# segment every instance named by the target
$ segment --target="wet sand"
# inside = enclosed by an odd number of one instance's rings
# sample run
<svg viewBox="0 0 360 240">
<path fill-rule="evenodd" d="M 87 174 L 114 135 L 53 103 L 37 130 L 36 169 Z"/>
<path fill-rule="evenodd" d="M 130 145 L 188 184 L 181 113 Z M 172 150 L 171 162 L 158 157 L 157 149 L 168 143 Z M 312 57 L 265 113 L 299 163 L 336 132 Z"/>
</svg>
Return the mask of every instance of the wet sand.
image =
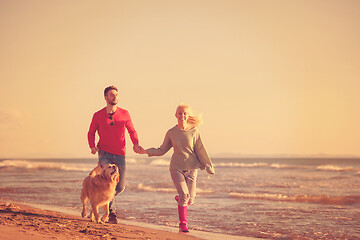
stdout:
<svg viewBox="0 0 360 240">
<path fill-rule="evenodd" d="M 34 208 L 21 204 L 0 202 L 0 239 L 5 240 L 12 240 L 16 239 L 29 240 L 56 239 L 62 240 L 77 239 L 109 239 L 113 240 L 118 239 L 153 240 L 151 239 L 168 240 L 180 240 L 184 239 L 193 240 L 200 239 L 190 235 L 181 233 L 176 233 L 137 226 L 133 226 L 121 224 L 98 224 L 90 222 L 88 218 L 83 218 L 52 211 Z"/>
</svg>

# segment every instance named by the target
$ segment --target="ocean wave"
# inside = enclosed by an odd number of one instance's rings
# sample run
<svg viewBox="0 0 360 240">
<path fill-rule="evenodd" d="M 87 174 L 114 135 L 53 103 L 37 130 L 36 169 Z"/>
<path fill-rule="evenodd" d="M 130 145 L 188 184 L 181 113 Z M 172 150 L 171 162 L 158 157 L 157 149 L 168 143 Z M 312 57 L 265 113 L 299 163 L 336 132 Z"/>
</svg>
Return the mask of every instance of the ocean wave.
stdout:
<svg viewBox="0 0 360 240">
<path fill-rule="evenodd" d="M 276 169 L 285 168 L 289 168 L 289 165 L 284 164 L 280 164 L 274 163 L 275 164 L 271 164 L 270 167 L 273 168 L 278 168 Z"/>
<path fill-rule="evenodd" d="M 156 187 L 145 185 L 141 183 L 140 182 L 137 186 L 137 190 L 145 191 L 150 192 L 160 192 L 171 193 L 175 193 L 177 192 L 175 187 Z M 206 194 L 213 193 L 213 191 L 211 190 L 206 190 L 199 188 L 197 188 L 196 191 L 199 194 Z"/>
<path fill-rule="evenodd" d="M 166 193 L 176 192 L 176 189 L 174 188 L 159 187 L 159 188 L 154 187 L 145 185 L 141 183 L 140 182 L 137 186 L 138 191 L 139 190 L 151 192 L 168 192 Z"/>
<path fill-rule="evenodd" d="M 209 194 L 214 193 L 214 191 L 210 189 L 204 190 L 206 189 L 196 188 L 196 193 L 199 194 Z"/>
<path fill-rule="evenodd" d="M 267 188 L 265 189 L 272 188 L 283 188 L 281 189 L 289 188 L 299 187 L 298 188 L 301 186 L 288 185 L 284 184 L 279 184 L 268 182 L 262 182 L 264 183 L 260 183 L 253 185 L 257 188 Z"/>
<path fill-rule="evenodd" d="M 70 163 L 50 162 L 35 161 L 19 160 L 5 160 L 1 162 L 0 163 L 0 168 L 8 168 L 29 169 L 41 170 L 52 169 L 56 170 L 73 171 L 80 171 L 87 172 L 91 171 L 94 167 L 97 167 L 93 164 L 74 164 Z"/>
<path fill-rule="evenodd" d="M 277 194 L 273 194 L 241 193 L 233 192 L 229 194 L 231 198 L 248 199 L 258 200 L 277 201 L 291 202 L 308 203 L 314 203 L 328 205 L 345 205 L 360 204 L 360 196 L 336 196 L 320 195 L 316 196 L 302 195 L 295 195 L 291 196 L 291 195 Z"/>
<path fill-rule="evenodd" d="M 148 163 L 148 159 L 146 158 L 126 158 L 126 164 L 146 164 Z"/>
<path fill-rule="evenodd" d="M 169 160 L 165 159 L 154 159 L 156 160 L 152 160 L 150 164 L 150 165 L 155 166 L 169 166 L 170 162 Z"/>
<path fill-rule="evenodd" d="M 137 159 L 133 158 L 127 158 L 126 161 L 126 163 L 131 164 L 135 164 L 139 161 Z"/>
<path fill-rule="evenodd" d="M 145 158 L 127 158 L 126 160 L 126 164 L 143 164 L 147 165 L 149 164 L 153 166 L 169 166 L 170 162 L 170 160 L 168 159 L 161 159 L 163 158 L 155 159 L 150 159 L 152 160 Z"/>
<path fill-rule="evenodd" d="M 228 163 L 218 163 L 214 164 L 214 167 L 241 167 L 245 168 L 262 167 L 266 167 L 269 165 L 266 163 L 261 162 L 259 163 L 238 163 L 230 162 Z"/>
<path fill-rule="evenodd" d="M 360 172 L 360 170 L 351 166 L 341 167 L 342 166 L 332 165 L 321 165 L 317 166 L 295 165 L 290 164 L 272 163 L 260 162 L 248 163 L 232 162 L 228 162 L 226 163 L 216 163 L 213 165 L 217 168 L 224 168 L 229 167 L 234 168 L 267 168 L 283 170 L 294 169 L 306 169 L 316 171 L 323 171 L 344 172 L 348 172 L 355 171 L 358 175 Z"/>
<path fill-rule="evenodd" d="M 265 168 L 284 169 L 302 169 L 307 168 L 309 167 L 303 166 L 291 165 L 275 163 L 270 164 L 268 163 L 263 162 L 247 163 L 231 162 L 227 162 L 229 163 L 217 163 L 213 165 L 216 167 L 230 167 L 249 168 Z"/>
<path fill-rule="evenodd" d="M 309 167 L 307 166 L 292 165 L 282 164 L 274 163 L 270 165 L 271 168 L 278 169 L 309 169 Z"/>
<path fill-rule="evenodd" d="M 354 169 L 354 168 L 350 166 L 346 167 L 342 167 L 334 165 L 321 165 L 316 167 L 317 170 L 326 171 L 333 171 L 340 172 L 353 171 Z"/>
</svg>

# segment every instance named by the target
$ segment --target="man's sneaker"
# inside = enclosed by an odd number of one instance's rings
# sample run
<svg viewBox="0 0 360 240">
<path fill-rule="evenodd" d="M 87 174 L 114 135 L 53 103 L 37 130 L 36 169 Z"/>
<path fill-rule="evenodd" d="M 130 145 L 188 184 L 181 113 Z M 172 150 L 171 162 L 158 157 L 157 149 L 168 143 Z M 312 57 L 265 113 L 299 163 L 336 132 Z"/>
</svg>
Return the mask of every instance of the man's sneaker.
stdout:
<svg viewBox="0 0 360 240">
<path fill-rule="evenodd" d="M 117 224 L 117 218 L 116 213 L 112 212 L 109 214 L 109 218 L 108 222 L 112 224 Z"/>
</svg>

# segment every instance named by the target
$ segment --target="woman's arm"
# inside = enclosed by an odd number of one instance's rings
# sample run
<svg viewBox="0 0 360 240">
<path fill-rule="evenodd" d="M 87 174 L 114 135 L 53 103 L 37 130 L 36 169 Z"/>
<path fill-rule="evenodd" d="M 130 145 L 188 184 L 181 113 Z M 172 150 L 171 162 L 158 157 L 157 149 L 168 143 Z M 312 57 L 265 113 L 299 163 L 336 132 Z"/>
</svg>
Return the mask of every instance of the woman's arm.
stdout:
<svg viewBox="0 0 360 240">
<path fill-rule="evenodd" d="M 210 174 L 215 174 L 215 170 L 213 166 L 212 162 L 206 151 L 201 139 L 200 134 L 199 134 L 194 146 L 195 153 L 198 159 L 204 167 L 206 171 Z"/>
<path fill-rule="evenodd" d="M 161 156 L 165 154 L 169 151 L 172 146 L 170 138 L 168 133 L 167 133 L 164 140 L 162 145 L 158 148 L 150 148 L 146 150 L 147 153 L 149 157 L 154 156 Z"/>
</svg>

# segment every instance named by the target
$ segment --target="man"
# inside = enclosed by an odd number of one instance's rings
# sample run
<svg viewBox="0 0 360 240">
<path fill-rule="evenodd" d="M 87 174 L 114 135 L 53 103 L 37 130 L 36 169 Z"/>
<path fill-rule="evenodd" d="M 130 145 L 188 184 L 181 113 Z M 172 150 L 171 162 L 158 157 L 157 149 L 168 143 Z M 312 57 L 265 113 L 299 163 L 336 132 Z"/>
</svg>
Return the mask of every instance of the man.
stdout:
<svg viewBox="0 0 360 240">
<path fill-rule="evenodd" d="M 132 122 L 128 111 L 117 106 L 118 100 L 118 91 L 116 87 L 111 86 L 104 89 L 104 96 L 107 104 L 106 107 L 97 112 L 93 115 L 88 134 L 88 142 L 91 149 L 91 153 L 94 154 L 98 153 L 99 162 L 103 169 L 108 164 L 116 164 L 119 169 L 120 177 L 119 182 L 116 187 L 116 193 L 114 199 L 110 202 L 109 211 L 109 223 L 117 224 L 115 201 L 115 197 L 125 190 L 125 171 L 126 167 L 125 162 L 126 147 L 125 138 L 125 127 L 128 131 L 133 144 L 133 150 L 137 153 L 142 152 L 143 148 L 139 144 L 138 136 Z M 95 145 L 95 134 L 97 130 L 99 137 L 98 145 Z"/>
</svg>

